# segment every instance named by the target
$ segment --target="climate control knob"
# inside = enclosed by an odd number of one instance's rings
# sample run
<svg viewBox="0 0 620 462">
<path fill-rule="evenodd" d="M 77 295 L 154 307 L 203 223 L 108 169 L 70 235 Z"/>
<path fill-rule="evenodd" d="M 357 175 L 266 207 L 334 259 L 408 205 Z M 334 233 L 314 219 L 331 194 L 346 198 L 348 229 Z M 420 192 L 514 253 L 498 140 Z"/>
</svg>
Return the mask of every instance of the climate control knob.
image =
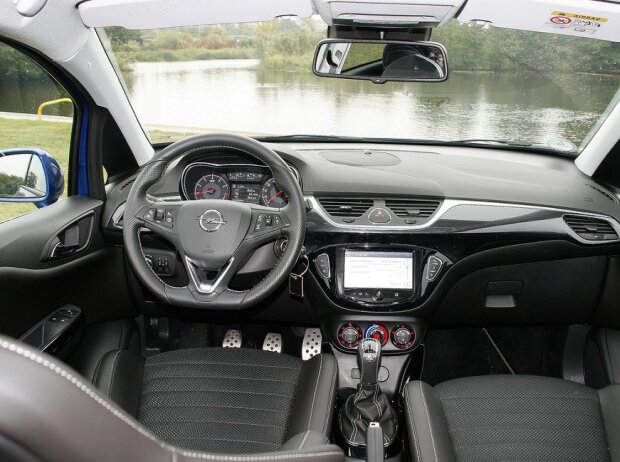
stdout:
<svg viewBox="0 0 620 462">
<path fill-rule="evenodd" d="M 387 343 L 389 335 L 387 329 L 381 325 L 373 324 L 366 329 L 365 336 L 367 338 L 372 338 L 377 340 L 381 342 L 382 346 L 383 346 Z"/>
<path fill-rule="evenodd" d="M 402 349 L 406 349 L 412 347 L 414 343 L 415 339 L 415 332 L 411 326 L 404 324 L 398 324 L 391 330 L 391 336 L 392 344 L 397 348 Z"/>
<path fill-rule="evenodd" d="M 363 337 L 363 335 L 361 327 L 352 323 L 347 323 L 340 326 L 338 333 L 338 340 L 340 344 L 344 347 L 350 349 L 354 349 L 358 347 L 359 342 Z"/>
</svg>

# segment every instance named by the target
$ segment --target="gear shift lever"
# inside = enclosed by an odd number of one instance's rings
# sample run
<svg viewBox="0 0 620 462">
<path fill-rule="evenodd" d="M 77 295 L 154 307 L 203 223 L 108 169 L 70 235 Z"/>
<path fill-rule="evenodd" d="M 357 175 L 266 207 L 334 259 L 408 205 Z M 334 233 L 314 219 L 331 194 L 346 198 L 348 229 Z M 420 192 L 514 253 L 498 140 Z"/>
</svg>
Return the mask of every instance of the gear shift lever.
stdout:
<svg viewBox="0 0 620 462">
<path fill-rule="evenodd" d="M 360 376 L 362 384 L 371 385 L 377 384 L 378 378 L 378 374 L 381 358 L 381 344 L 377 339 L 367 338 L 362 340 L 358 348 L 358 363 L 360 370 Z"/>
<path fill-rule="evenodd" d="M 374 422 L 378 423 L 383 431 L 384 446 L 388 447 L 392 443 L 397 432 L 398 418 L 392 408 L 388 399 L 382 392 L 377 381 L 381 358 L 381 344 L 377 339 L 368 338 L 361 340 L 358 350 L 358 362 L 360 369 L 360 381 L 355 394 L 349 396 L 339 414 L 339 422 L 343 436 L 350 446 L 366 446 L 366 433 L 370 423 Z"/>
</svg>

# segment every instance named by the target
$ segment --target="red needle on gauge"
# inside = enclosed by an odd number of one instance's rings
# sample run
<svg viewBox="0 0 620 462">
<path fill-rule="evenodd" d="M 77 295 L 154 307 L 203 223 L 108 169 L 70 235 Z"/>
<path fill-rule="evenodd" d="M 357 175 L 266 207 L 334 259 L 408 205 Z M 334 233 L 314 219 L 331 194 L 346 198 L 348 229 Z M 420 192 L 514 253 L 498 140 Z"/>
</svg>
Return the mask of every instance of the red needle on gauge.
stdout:
<svg viewBox="0 0 620 462">
<path fill-rule="evenodd" d="M 195 193 L 195 196 L 203 196 L 206 194 L 212 195 L 215 191 L 215 189 L 214 188 L 210 188 L 205 191 Z"/>
<path fill-rule="evenodd" d="M 277 193 L 270 197 L 266 203 L 267 205 L 269 204 L 284 192 L 282 190 L 278 192 Z"/>
</svg>

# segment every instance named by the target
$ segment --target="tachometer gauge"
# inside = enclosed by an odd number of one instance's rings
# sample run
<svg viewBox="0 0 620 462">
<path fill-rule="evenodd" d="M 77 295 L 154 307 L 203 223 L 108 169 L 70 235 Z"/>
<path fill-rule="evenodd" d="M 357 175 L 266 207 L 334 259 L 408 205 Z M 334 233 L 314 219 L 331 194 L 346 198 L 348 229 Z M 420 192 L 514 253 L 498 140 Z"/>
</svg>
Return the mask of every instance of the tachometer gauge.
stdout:
<svg viewBox="0 0 620 462">
<path fill-rule="evenodd" d="M 263 185 L 261 191 L 261 198 L 263 203 L 268 206 L 276 208 L 280 208 L 285 206 L 288 202 L 288 195 L 281 189 L 277 185 L 274 178 L 269 178 Z"/>
<path fill-rule="evenodd" d="M 212 173 L 212 174 L 201 177 L 196 183 L 194 189 L 194 199 L 200 200 L 203 199 L 228 199 L 230 196 L 230 186 L 227 180 L 223 176 L 217 175 Z"/>
</svg>

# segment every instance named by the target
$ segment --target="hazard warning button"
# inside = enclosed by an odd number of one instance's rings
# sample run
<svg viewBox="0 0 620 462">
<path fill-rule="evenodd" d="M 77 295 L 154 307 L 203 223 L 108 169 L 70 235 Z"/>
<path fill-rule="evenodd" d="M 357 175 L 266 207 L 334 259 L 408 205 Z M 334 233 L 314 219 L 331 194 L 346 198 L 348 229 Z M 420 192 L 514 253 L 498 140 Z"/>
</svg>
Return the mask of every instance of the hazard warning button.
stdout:
<svg viewBox="0 0 620 462">
<path fill-rule="evenodd" d="M 390 222 L 391 218 L 390 214 L 386 209 L 382 208 L 375 208 L 370 211 L 368 216 L 368 220 L 373 223 L 386 223 Z"/>
</svg>

